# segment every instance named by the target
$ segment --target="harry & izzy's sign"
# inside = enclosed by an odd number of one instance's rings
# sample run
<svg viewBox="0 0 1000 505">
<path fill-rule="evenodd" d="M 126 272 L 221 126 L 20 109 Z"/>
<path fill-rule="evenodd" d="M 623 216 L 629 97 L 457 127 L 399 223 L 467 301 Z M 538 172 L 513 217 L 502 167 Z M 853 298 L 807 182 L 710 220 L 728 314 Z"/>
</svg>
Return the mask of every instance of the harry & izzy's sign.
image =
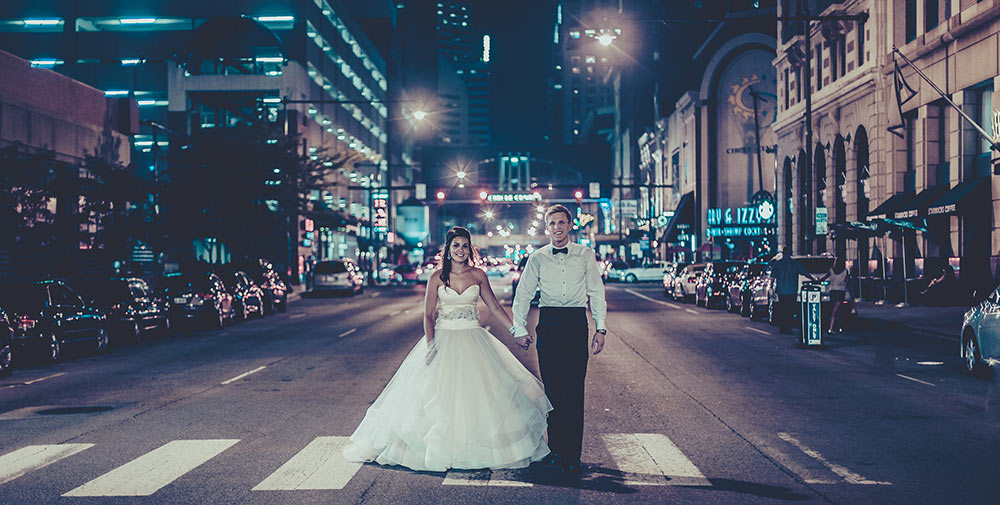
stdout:
<svg viewBox="0 0 1000 505">
<path fill-rule="evenodd" d="M 773 234 L 775 223 L 773 208 L 768 201 L 755 206 L 732 208 L 715 208 L 707 210 L 707 237 L 759 237 Z"/>
<path fill-rule="evenodd" d="M 490 202 L 509 202 L 513 203 L 526 202 L 534 202 L 543 200 L 541 194 L 537 192 L 531 193 L 491 193 L 486 196 L 486 200 Z"/>
</svg>

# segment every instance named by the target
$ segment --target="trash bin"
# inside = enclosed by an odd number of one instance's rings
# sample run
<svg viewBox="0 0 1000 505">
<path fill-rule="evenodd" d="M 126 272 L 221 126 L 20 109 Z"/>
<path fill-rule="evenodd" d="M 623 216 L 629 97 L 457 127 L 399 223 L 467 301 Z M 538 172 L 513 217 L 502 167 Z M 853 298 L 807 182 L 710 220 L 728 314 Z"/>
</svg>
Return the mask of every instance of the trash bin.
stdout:
<svg viewBox="0 0 1000 505">
<path fill-rule="evenodd" d="M 824 327 L 822 313 L 822 285 L 818 283 L 809 283 L 807 282 L 802 284 L 800 293 L 801 305 L 800 319 L 801 327 L 801 336 L 800 345 L 807 347 L 819 347 L 823 346 Z"/>
</svg>

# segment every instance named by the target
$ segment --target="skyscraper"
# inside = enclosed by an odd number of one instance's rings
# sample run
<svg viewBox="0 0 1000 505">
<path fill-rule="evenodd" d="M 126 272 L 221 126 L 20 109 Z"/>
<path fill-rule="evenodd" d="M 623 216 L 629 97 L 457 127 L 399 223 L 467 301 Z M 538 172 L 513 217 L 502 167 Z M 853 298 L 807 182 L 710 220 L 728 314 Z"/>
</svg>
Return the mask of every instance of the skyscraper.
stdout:
<svg viewBox="0 0 1000 505">
<path fill-rule="evenodd" d="M 469 0 L 435 1 L 431 7 L 435 13 L 435 34 L 439 56 L 450 69 L 439 69 L 439 91 L 445 104 L 445 121 L 441 126 L 451 143 L 470 145 L 484 145 L 492 142 L 489 112 L 491 38 L 486 34 L 480 34 L 475 27 L 473 3 Z M 464 97 L 458 97 L 452 80 L 440 74 L 449 70 L 459 76 L 465 87 Z"/>
</svg>

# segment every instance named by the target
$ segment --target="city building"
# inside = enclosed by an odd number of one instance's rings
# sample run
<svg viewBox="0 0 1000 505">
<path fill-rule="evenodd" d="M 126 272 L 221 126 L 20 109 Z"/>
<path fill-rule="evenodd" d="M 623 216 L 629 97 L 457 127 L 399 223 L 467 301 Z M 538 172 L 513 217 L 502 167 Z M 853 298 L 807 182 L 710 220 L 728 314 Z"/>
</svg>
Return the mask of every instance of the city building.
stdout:
<svg viewBox="0 0 1000 505">
<path fill-rule="evenodd" d="M 346 219 L 320 223 L 317 239 L 308 246 L 297 240 L 278 263 L 301 268 L 305 257 L 372 256 L 378 240 L 369 227 L 370 191 L 349 190 L 352 185 L 378 185 L 386 180 L 389 137 L 387 65 L 349 9 L 339 0 L 292 0 L 255 3 L 251 5 L 183 0 L 167 3 L 52 2 L 0 5 L 0 47 L 31 61 L 33 66 L 49 68 L 103 90 L 106 96 L 136 98 L 142 122 L 166 127 L 157 133 L 151 125 L 132 137 L 136 166 L 157 165 L 162 168 L 168 157 L 154 161 L 159 149 L 174 150 L 180 136 L 202 129 L 239 126 L 263 117 L 285 124 L 287 133 L 301 135 L 301 154 L 311 156 L 317 150 L 349 155 L 354 162 L 344 166 L 328 191 L 307 196 L 319 208 L 343 215 Z M 225 259 L 225 255 L 195 249 L 195 256 Z M 297 236 L 299 227 L 288 231 L 290 237 Z"/>
<path fill-rule="evenodd" d="M 95 272 L 104 260 L 132 260 L 145 264 L 153 259 L 146 244 L 124 235 L 121 229 L 109 230 L 108 225 L 117 219 L 143 213 L 148 202 L 122 195 L 117 206 L 108 204 L 105 187 L 116 174 L 126 171 L 132 162 L 130 139 L 138 130 L 138 114 L 136 102 L 126 97 L 106 97 L 104 92 L 0 50 L 0 175 L 4 182 L 0 195 L 5 211 L 2 226 L 4 242 L 0 249 L 0 282 L 50 275 L 82 275 Z"/>
</svg>

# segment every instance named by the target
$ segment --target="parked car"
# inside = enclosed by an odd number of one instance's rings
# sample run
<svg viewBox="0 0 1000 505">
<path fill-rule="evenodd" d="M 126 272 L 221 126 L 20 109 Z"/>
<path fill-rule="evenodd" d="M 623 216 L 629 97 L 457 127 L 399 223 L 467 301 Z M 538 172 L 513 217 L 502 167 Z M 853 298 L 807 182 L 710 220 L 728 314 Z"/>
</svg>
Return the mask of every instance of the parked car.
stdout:
<svg viewBox="0 0 1000 505">
<path fill-rule="evenodd" d="M 961 335 L 960 355 L 968 373 L 979 376 L 985 376 L 990 366 L 1000 361 L 1000 303 L 1000 287 L 991 292 L 978 303 L 967 311 L 964 316 Z"/>
<path fill-rule="evenodd" d="M 50 280 L 0 287 L 0 304 L 7 312 L 12 332 L 13 354 L 18 355 L 23 351 L 41 352 L 48 361 L 57 362 L 63 355 L 64 347 L 70 344 L 87 346 L 99 353 L 105 351 L 109 342 L 105 314 L 97 308 L 85 302 L 76 292 L 63 282 Z"/>
<path fill-rule="evenodd" d="M 287 309 L 287 300 L 288 294 L 291 290 L 289 284 L 283 279 L 281 274 L 276 270 L 271 262 L 263 258 L 248 267 L 244 272 L 263 290 L 265 314 L 271 314 L 277 312 L 285 312 Z"/>
<path fill-rule="evenodd" d="M 753 284 L 759 276 L 764 274 L 768 267 L 767 263 L 751 263 L 742 266 L 738 273 L 731 277 L 727 287 L 726 307 L 729 312 L 739 312 L 741 316 L 749 317 L 752 303 L 750 298 L 752 293 L 751 289 Z"/>
<path fill-rule="evenodd" d="M 703 273 L 697 281 L 695 304 L 710 308 L 714 306 L 724 306 L 728 308 L 727 301 L 727 287 L 732 278 L 742 270 L 746 263 L 741 261 L 710 261 L 707 265 Z"/>
<path fill-rule="evenodd" d="M 399 265 L 394 269 L 401 279 L 400 284 L 414 284 L 418 282 L 419 274 L 418 270 L 420 269 L 418 264 Z"/>
<path fill-rule="evenodd" d="M 612 260 L 605 273 L 605 282 L 621 282 L 621 272 L 629 267 L 629 265 L 623 261 L 619 260 Z"/>
<path fill-rule="evenodd" d="M 686 302 L 695 298 L 698 278 L 702 275 L 706 267 L 706 263 L 697 263 L 686 266 L 679 274 L 677 279 L 673 284 L 674 289 L 672 297 L 676 300 Z"/>
<path fill-rule="evenodd" d="M 664 288 L 664 296 L 673 298 L 674 288 L 674 284 L 679 279 L 679 275 L 688 264 L 686 263 L 670 263 L 664 270 L 662 280 Z"/>
<path fill-rule="evenodd" d="M 644 265 L 626 268 L 619 271 L 619 280 L 623 282 L 631 283 L 661 280 L 664 273 L 665 264 L 658 262 L 652 262 Z"/>
<path fill-rule="evenodd" d="M 234 312 L 240 321 L 250 320 L 251 316 L 264 317 L 264 292 L 244 271 L 220 266 L 215 272 L 222 278 L 224 285 L 232 296 Z"/>
<path fill-rule="evenodd" d="M 774 305 L 777 301 L 777 295 L 775 289 L 775 282 L 771 275 L 771 270 L 769 266 L 764 273 L 758 277 L 752 284 L 751 305 L 749 312 L 752 319 L 758 319 L 761 315 L 766 314 L 766 320 L 774 324 Z M 792 256 L 802 265 L 805 270 L 815 277 L 819 278 L 827 272 L 833 264 L 834 257 L 827 255 L 819 256 Z M 825 305 L 829 304 L 830 299 L 828 282 L 821 282 L 822 289 L 821 302 Z M 797 293 L 801 291 L 802 284 L 810 279 L 804 275 L 798 274 L 798 289 Z M 824 314 L 829 313 L 829 307 L 824 305 L 823 310 Z M 800 301 L 797 294 L 796 301 Z M 797 317 L 798 311 L 794 311 Z"/>
<path fill-rule="evenodd" d="M 10 373 L 13 361 L 13 329 L 11 321 L 5 310 L 0 306 L 0 376 L 5 376 Z"/>
<path fill-rule="evenodd" d="M 215 329 L 223 329 L 226 323 L 235 319 L 236 315 L 232 296 L 227 290 L 220 276 L 210 272 L 168 273 L 160 283 L 163 295 L 170 304 L 169 316 L 174 324 L 197 322 L 206 324 Z"/>
<path fill-rule="evenodd" d="M 171 325 L 168 306 L 163 299 L 156 297 L 143 279 L 122 277 L 112 278 L 78 284 L 84 299 L 102 310 L 108 316 L 107 328 L 113 338 L 134 343 L 141 342 L 145 334 L 152 330 L 156 330 L 163 335 L 169 335 Z"/>
<path fill-rule="evenodd" d="M 437 267 L 436 263 L 430 262 L 432 263 L 427 263 L 418 269 L 418 274 L 417 281 L 421 283 L 427 283 L 436 269 Z"/>
<path fill-rule="evenodd" d="M 322 261 L 317 264 L 314 271 L 315 275 L 313 286 L 313 291 L 319 293 L 341 292 L 353 295 L 362 293 L 364 288 L 364 275 L 352 260 L 344 258 L 345 259 Z"/>
</svg>

